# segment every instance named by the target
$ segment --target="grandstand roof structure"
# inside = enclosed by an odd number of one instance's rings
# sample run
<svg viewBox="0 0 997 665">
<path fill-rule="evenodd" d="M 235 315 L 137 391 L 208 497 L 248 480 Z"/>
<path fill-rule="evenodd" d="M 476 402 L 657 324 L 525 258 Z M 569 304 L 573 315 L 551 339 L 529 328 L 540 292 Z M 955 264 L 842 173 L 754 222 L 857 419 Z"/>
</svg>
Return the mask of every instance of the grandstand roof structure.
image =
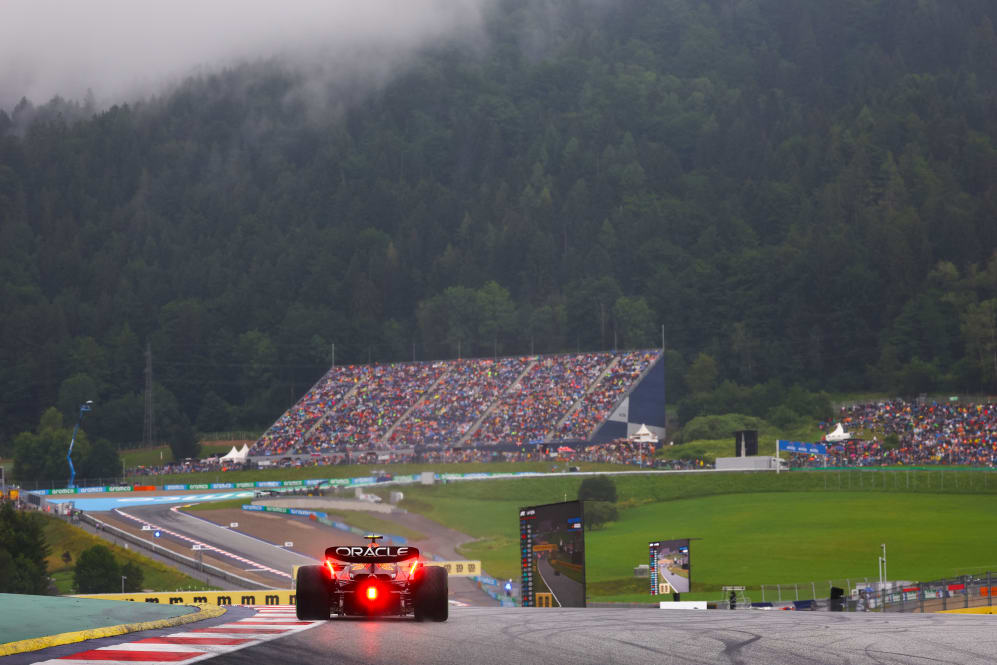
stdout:
<svg viewBox="0 0 997 665">
<path fill-rule="evenodd" d="M 664 363 L 660 349 L 363 365 L 334 366 L 262 435 L 250 451 L 253 456 L 317 453 L 350 450 L 389 450 L 424 447 L 473 447 L 568 442 L 602 442 L 631 435 L 643 424 L 660 437 L 664 435 L 665 418 Z"/>
</svg>

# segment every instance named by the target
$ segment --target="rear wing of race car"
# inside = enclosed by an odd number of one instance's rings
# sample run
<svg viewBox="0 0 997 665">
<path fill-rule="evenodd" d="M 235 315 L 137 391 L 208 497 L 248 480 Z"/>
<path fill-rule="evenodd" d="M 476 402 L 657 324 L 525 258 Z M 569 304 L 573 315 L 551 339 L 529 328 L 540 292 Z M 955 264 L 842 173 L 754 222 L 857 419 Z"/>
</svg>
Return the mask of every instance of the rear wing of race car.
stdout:
<svg viewBox="0 0 997 665">
<path fill-rule="evenodd" d="M 325 549 L 325 558 L 345 563 L 396 563 L 407 560 L 418 559 L 419 551 L 416 547 L 371 545 L 353 545 L 351 546 L 333 546 Z"/>
</svg>

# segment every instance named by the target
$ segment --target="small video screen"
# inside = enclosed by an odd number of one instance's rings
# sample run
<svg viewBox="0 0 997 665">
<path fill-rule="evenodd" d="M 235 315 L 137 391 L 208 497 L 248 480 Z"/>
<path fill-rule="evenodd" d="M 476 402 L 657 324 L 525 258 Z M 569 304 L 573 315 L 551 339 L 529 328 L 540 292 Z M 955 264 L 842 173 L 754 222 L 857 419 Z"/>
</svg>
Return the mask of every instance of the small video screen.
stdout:
<svg viewBox="0 0 997 665">
<path fill-rule="evenodd" d="M 582 501 L 571 501 L 521 508 L 520 515 L 522 606 L 527 607 L 585 607 L 585 557 Z"/>
<path fill-rule="evenodd" d="M 689 592 L 691 587 L 690 544 L 690 539 L 674 539 L 670 540 L 653 541 L 649 543 L 649 565 L 650 591 L 651 595 L 660 595 Z"/>
</svg>

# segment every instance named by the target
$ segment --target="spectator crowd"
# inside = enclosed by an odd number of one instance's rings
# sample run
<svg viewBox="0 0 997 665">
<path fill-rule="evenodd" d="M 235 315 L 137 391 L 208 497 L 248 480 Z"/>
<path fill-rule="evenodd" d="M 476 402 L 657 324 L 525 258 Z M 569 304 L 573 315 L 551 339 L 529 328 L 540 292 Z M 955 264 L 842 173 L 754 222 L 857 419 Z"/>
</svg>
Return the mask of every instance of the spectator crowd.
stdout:
<svg viewBox="0 0 997 665">
<path fill-rule="evenodd" d="M 827 466 L 892 466 L 951 465 L 989 467 L 997 467 L 997 404 L 990 403 L 928 402 L 909 402 L 897 399 L 842 407 L 837 420 L 851 436 L 846 441 L 826 442 L 828 450 Z M 797 465 L 813 465 L 824 461 L 815 459 L 797 459 Z M 820 424 L 821 429 L 829 432 L 835 423 L 827 422 Z"/>
<path fill-rule="evenodd" d="M 588 440 L 658 357 L 659 350 L 403 363 L 383 365 L 333 367 L 309 392 L 277 420 L 251 449 L 251 456 L 286 456 L 367 450 L 391 452 L 417 447 L 473 447 L 558 441 Z"/>
</svg>

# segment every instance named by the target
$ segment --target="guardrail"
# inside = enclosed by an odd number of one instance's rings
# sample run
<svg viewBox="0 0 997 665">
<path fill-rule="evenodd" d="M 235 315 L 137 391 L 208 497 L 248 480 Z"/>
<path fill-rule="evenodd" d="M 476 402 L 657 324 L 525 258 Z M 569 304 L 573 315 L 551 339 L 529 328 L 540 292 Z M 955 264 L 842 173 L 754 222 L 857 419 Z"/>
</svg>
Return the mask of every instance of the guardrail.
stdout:
<svg viewBox="0 0 997 665">
<path fill-rule="evenodd" d="M 80 514 L 80 519 L 90 524 L 100 531 L 112 534 L 130 543 L 154 553 L 162 557 L 175 561 L 195 570 L 207 572 L 214 576 L 233 583 L 245 585 L 251 589 L 270 590 L 270 586 L 235 574 L 199 560 L 181 554 L 170 549 L 144 539 L 126 531 L 95 518 L 84 512 Z"/>
</svg>

